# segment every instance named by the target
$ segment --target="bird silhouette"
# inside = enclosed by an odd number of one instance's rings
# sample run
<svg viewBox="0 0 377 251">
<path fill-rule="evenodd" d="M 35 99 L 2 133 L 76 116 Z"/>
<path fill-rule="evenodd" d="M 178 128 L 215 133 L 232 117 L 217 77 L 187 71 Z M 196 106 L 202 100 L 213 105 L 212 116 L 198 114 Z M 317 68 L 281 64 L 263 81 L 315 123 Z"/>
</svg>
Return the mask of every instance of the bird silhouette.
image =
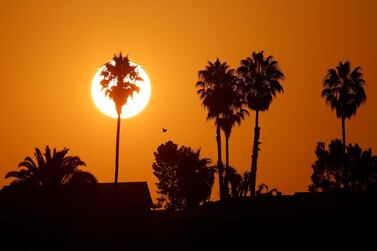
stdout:
<svg viewBox="0 0 377 251">
<path fill-rule="evenodd" d="M 162 132 L 164 133 L 168 131 L 167 130 L 166 128 L 162 128 Z"/>
</svg>

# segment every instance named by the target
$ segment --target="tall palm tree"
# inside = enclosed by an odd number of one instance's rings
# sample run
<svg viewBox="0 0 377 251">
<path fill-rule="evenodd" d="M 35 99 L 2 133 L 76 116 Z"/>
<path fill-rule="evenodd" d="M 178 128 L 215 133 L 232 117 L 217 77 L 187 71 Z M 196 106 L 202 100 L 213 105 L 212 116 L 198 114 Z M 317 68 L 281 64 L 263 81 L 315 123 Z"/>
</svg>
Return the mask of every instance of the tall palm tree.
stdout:
<svg viewBox="0 0 377 251">
<path fill-rule="evenodd" d="M 221 148 L 221 120 L 224 116 L 229 106 L 231 99 L 227 87 L 229 83 L 234 81 L 234 70 L 230 68 L 226 62 L 222 62 L 218 59 L 214 62 L 208 62 L 208 65 L 198 73 L 199 81 L 196 83 L 197 91 L 202 101 L 202 105 L 208 110 L 207 120 L 211 119 L 215 120 L 216 130 L 216 136 L 218 160 L 217 161 L 219 183 L 220 195 L 220 200 L 224 198 L 225 194 L 224 186 L 223 167 Z"/>
<path fill-rule="evenodd" d="M 329 69 L 323 81 L 323 89 L 321 95 L 325 99 L 326 103 L 330 105 L 331 109 L 335 109 L 337 117 L 341 118 L 342 126 L 342 135 L 343 151 L 345 152 L 346 141 L 345 120 L 347 118 L 349 119 L 356 114 L 358 107 L 365 102 L 367 97 L 364 88 L 365 82 L 360 67 L 357 67 L 351 71 L 350 61 L 346 61 L 345 63 L 340 62 L 336 68 L 337 69 Z"/>
<path fill-rule="evenodd" d="M 248 111 L 243 107 L 246 105 L 245 100 L 242 95 L 242 92 L 240 92 L 239 87 L 236 81 L 234 85 L 230 90 L 229 94 L 231 97 L 231 103 L 225 112 L 223 117 L 220 120 L 220 126 L 224 133 L 225 137 L 225 169 L 224 186 L 227 194 L 229 190 L 229 176 L 230 172 L 229 157 L 229 141 L 233 127 L 236 125 L 240 125 L 241 121 L 244 119 L 245 115 L 249 115 Z"/>
<path fill-rule="evenodd" d="M 256 111 L 254 134 L 254 139 L 253 143 L 250 184 L 251 196 L 254 197 L 256 188 L 256 178 L 258 154 L 260 141 L 259 112 L 268 110 L 269 107 L 277 93 L 283 92 L 283 88 L 280 82 L 284 79 L 284 75 L 278 66 L 278 62 L 273 59 L 273 56 L 264 57 L 263 51 L 257 52 L 259 53 L 253 52 L 251 56 L 241 61 L 241 65 L 237 70 L 239 77 L 242 81 L 244 89 L 244 92 L 249 109 Z"/>
<path fill-rule="evenodd" d="M 121 52 L 118 56 L 114 54 L 113 61 L 105 64 L 101 74 L 103 78 L 100 83 L 104 91 L 106 96 L 108 97 L 114 102 L 116 110 L 118 116 L 117 121 L 116 150 L 115 165 L 115 182 L 114 191 L 116 190 L 116 186 L 118 182 L 119 151 L 119 143 L 120 131 L 121 115 L 123 106 L 126 105 L 128 98 L 133 96 L 134 92 L 139 93 L 139 87 L 134 83 L 137 81 L 143 79 L 139 76 L 139 72 L 137 70 L 137 65 L 132 64 L 129 59 L 128 55 L 124 57 Z"/>
<path fill-rule="evenodd" d="M 25 185 L 34 188 L 39 188 L 45 191 L 55 193 L 64 185 L 75 183 L 85 184 L 90 183 L 97 183 L 96 178 L 88 172 L 79 170 L 79 166 L 85 166 L 85 164 L 78 156 L 67 156 L 69 149 L 65 148 L 59 152 L 54 148 L 53 153 L 47 145 L 44 155 L 39 148 L 35 148 L 35 152 L 34 154 L 36 161 L 35 161 L 30 157 L 26 157 L 18 166 L 22 168 L 20 171 L 11 171 L 6 174 L 4 178 L 16 178 L 11 183 L 11 185 Z"/>
<path fill-rule="evenodd" d="M 344 171 L 344 188 L 348 191 L 348 165 L 346 155 L 346 141 L 345 118 L 349 119 L 356 114 L 358 107 L 362 104 L 366 102 L 366 94 L 364 88 L 365 82 L 360 67 L 357 67 L 351 71 L 350 61 L 346 61 L 345 63 L 339 62 L 338 66 L 334 69 L 329 69 L 323 81 L 323 89 L 321 95 L 325 99 L 326 103 L 330 105 L 331 109 L 335 109 L 337 117 L 341 118 L 342 126 L 342 144 Z"/>
</svg>

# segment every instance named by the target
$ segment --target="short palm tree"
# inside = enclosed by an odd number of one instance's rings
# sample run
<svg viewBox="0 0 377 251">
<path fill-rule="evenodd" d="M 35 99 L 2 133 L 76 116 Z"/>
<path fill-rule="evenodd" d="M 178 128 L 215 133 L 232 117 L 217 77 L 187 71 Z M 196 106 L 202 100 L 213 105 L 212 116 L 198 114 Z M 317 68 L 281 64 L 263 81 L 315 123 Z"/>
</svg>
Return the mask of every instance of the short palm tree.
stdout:
<svg viewBox="0 0 377 251">
<path fill-rule="evenodd" d="M 79 170 L 79 166 L 85 166 L 85 164 L 78 156 L 67 156 L 69 149 L 65 148 L 62 151 L 56 151 L 55 147 L 52 153 L 48 145 L 46 148 L 44 155 L 39 148 L 36 148 L 34 153 L 36 162 L 30 157 L 26 157 L 18 166 L 24 169 L 8 172 L 5 176 L 5 178 L 16 178 L 11 183 L 11 185 L 25 185 L 34 188 L 41 189 L 48 192 L 57 192 L 62 186 L 74 183 L 84 184 L 93 183 L 97 183 L 96 178 L 88 172 Z"/>
<path fill-rule="evenodd" d="M 278 196 L 282 194 L 281 193 L 278 189 L 274 188 L 273 189 L 269 189 L 268 185 L 264 183 L 261 183 L 258 187 L 257 192 L 256 190 L 256 195 L 259 196 L 270 196 L 274 195 Z"/>
<path fill-rule="evenodd" d="M 255 197 L 256 183 L 257 163 L 258 157 L 260 132 L 259 121 L 259 112 L 268 110 L 273 99 L 277 93 L 283 92 L 283 88 L 280 83 L 284 78 L 284 76 L 278 65 L 278 62 L 274 60 L 272 56 L 264 57 L 263 51 L 257 52 L 259 53 L 253 52 L 251 56 L 241 61 L 241 65 L 237 70 L 239 77 L 243 83 L 244 93 L 249 109 L 256 111 L 252 156 L 250 184 L 251 196 Z"/>
<path fill-rule="evenodd" d="M 118 56 L 114 54 L 113 61 L 105 64 L 101 74 L 103 78 L 100 83 L 104 91 L 106 96 L 108 97 L 114 102 L 116 110 L 118 116 L 117 121 L 116 150 L 115 167 L 115 185 L 114 190 L 118 182 L 119 151 L 119 141 L 120 133 L 121 115 L 123 106 L 127 103 L 129 97 L 132 97 L 135 92 L 138 93 L 140 88 L 134 83 L 137 81 L 142 79 L 139 75 L 137 69 L 137 65 L 133 65 L 130 61 L 128 55 L 124 57 L 121 52 Z"/>
<path fill-rule="evenodd" d="M 340 62 L 336 68 L 337 69 L 329 69 L 323 81 L 323 89 L 321 95 L 331 107 L 331 109 L 335 109 L 337 117 L 342 119 L 342 135 L 343 151 L 345 152 L 346 141 L 345 120 L 347 118 L 349 119 L 356 114 L 358 107 L 364 103 L 367 97 L 364 88 L 365 82 L 360 67 L 357 67 L 351 71 L 350 61 L 346 61 L 345 63 Z"/>
<path fill-rule="evenodd" d="M 225 194 L 223 173 L 224 171 L 221 150 L 221 120 L 224 116 L 230 104 L 231 100 L 228 89 L 229 83 L 233 82 L 235 77 L 234 74 L 234 70 L 230 68 L 226 62 L 222 62 L 218 59 L 214 62 L 208 62 L 208 65 L 198 73 L 199 81 L 196 83 L 197 91 L 202 101 L 202 105 L 208 110 L 207 120 L 214 119 L 216 127 L 216 135 L 218 159 L 217 162 L 219 183 L 220 195 L 220 200 L 224 198 Z"/>
<path fill-rule="evenodd" d="M 230 193 L 233 198 L 236 198 L 241 196 L 242 186 L 242 177 L 236 170 L 236 169 L 230 166 L 228 172 L 228 178 L 230 185 L 231 188 Z"/>
</svg>

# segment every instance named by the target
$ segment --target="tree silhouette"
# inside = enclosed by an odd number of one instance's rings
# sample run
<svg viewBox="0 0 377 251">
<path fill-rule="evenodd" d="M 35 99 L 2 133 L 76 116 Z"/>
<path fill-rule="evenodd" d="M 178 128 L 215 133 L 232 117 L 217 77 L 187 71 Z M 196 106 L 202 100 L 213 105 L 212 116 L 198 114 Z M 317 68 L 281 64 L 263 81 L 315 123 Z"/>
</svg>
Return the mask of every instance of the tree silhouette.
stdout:
<svg viewBox="0 0 377 251">
<path fill-rule="evenodd" d="M 220 126 L 224 133 L 225 137 L 225 169 L 224 188 L 227 195 L 228 193 L 229 187 L 229 176 L 231 171 L 229 164 L 229 140 L 231 135 L 232 129 L 236 124 L 240 125 L 241 121 L 244 119 L 245 115 L 249 115 L 248 111 L 243 108 L 246 104 L 242 91 L 240 89 L 239 81 L 228 82 L 226 89 L 228 89 L 228 94 L 229 98 L 228 99 L 230 103 L 226 110 L 224 112 L 224 116 L 219 119 L 220 123 Z"/>
<path fill-rule="evenodd" d="M 224 198 L 226 192 L 224 184 L 222 155 L 221 150 L 221 119 L 224 118 L 225 114 L 232 102 L 232 97 L 229 93 L 230 86 L 234 81 L 235 77 L 234 74 L 234 70 L 229 67 L 226 62 L 222 63 L 218 58 L 214 63 L 209 61 L 206 67 L 198 73 L 199 81 L 196 83 L 197 91 L 202 101 L 202 105 L 208 110 L 207 119 L 215 119 L 216 130 L 217 152 L 218 158 L 217 162 L 220 196 L 220 200 Z"/>
<path fill-rule="evenodd" d="M 242 81 L 245 95 L 248 107 L 256 112 L 254 133 L 254 137 L 252 155 L 250 187 L 251 191 L 251 196 L 255 196 L 256 183 L 257 163 L 260 140 L 259 112 L 268 110 L 269 107 L 277 93 L 283 92 L 283 88 L 280 83 L 284 78 L 283 72 L 279 69 L 278 62 L 274 60 L 272 56 L 264 57 L 263 51 L 257 53 L 253 52 L 251 56 L 241 61 L 241 65 L 237 70 L 239 77 Z"/>
<path fill-rule="evenodd" d="M 251 176 L 250 171 L 245 171 L 242 176 L 241 186 L 241 190 L 240 195 L 242 197 L 246 197 L 248 193 L 250 190 L 250 183 L 251 185 L 250 178 Z"/>
<path fill-rule="evenodd" d="M 210 165 L 212 161 L 208 158 L 201 158 L 200 154 L 200 150 L 194 150 L 189 147 L 181 146 L 179 150 L 179 163 L 177 172 L 178 178 L 178 185 L 181 195 L 185 200 L 186 208 L 193 208 L 197 206 L 201 203 L 209 200 L 211 193 L 212 188 L 214 181 L 214 174 L 215 170 Z"/>
<path fill-rule="evenodd" d="M 11 171 L 6 174 L 4 178 L 16 178 L 11 183 L 12 187 L 17 185 L 28 187 L 32 189 L 39 189 L 55 195 L 61 189 L 63 185 L 76 184 L 88 184 L 97 183 L 96 178 L 88 172 L 79 170 L 79 166 L 85 166 L 85 164 L 78 156 L 66 156 L 69 150 L 66 148 L 58 152 L 54 147 L 53 153 L 47 145 L 44 155 L 39 148 L 35 148 L 35 152 L 34 154 L 36 161 L 35 161 L 30 157 L 26 157 L 18 166 L 22 168 L 20 171 Z"/>
<path fill-rule="evenodd" d="M 311 177 L 312 183 L 309 187 L 309 191 L 316 192 L 337 192 L 346 190 L 351 191 L 377 191 L 377 156 L 373 155 L 371 149 L 363 150 L 358 144 L 354 145 L 350 144 L 346 147 L 346 160 L 348 164 L 346 172 L 343 162 L 344 151 L 343 150 L 343 143 L 338 139 L 334 139 L 328 146 L 327 150 L 324 142 L 318 142 L 315 152 L 317 159 L 312 166 L 313 170 L 313 173 Z"/>
<path fill-rule="evenodd" d="M 357 112 L 357 108 L 366 101 L 366 95 L 364 89 L 365 82 L 360 67 L 357 67 L 351 71 L 350 61 L 346 61 L 344 64 L 340 62 L 336 69 L 329 69 L 323 81 L 323 85 L 324 87 L 322 91 L 321 96 L 325 98 L 327 104 L 331 105 L 331 109 L 335 109 L 337 117 L 342 119 L 342 147 L 344 155 L 346 154 L 346 139 L 345 120 L 346 118 L 350 119 Z M 346 158 L 344 157 L 344 170 L 346 173 L 347 165 Z M 346 187 L 349 182 L 345 182 Z M 345 173 L 344 178 L 347 178 Z"/>
<path fill-rule="evenodd" d="M 242 197 L 246 197 L 250 189 L 250 172 L 246 171 L 243 175 L 239 174 L 236 169 L 230 166 L 229 169 L 229 181 L 231 189 L 230 195 L 234 198 Z"/>
<path fill-rule="evenodd" d="M 123 106 L 127 104 L 128 98 L 133 96 L 134 92 L 139 92 L 139 87 L 134 83 L 139 80 L 143 80 L 139 75 L 137 69 L 137 65 L 133 65 L 130 61 L 128 55 L 125 58 L 120 52 L 119 56 L 114 55 L 112 62 L 106 63 L 100 75 L 104 77 L 103 78 L 100 83 L 104 91 L 106 96 L 108 97 L 114 102 L 116 110 L 118 116 L 117 121 L 116 151 L 115 166 L 115 182 L 114 191 L 116 191 L 116 186 L 118 182 L 119 151 L 119 143 L 120 131 L 121 115 Z"/>
<path fill-rule="evenodd" d="M 154 175 L 160 180 L 156 183 L 158 190 L 157 192 L 161 195 L 156 205 L 158 207 L 164 206 L 170 210 L 177 210 L 195 207 L 209 199 L 214 181 L 214 169 L 208 165 L 212 162 L 209 159 L 200 157 L 200 150 L 194 150 L 189 147 L 182 146 L 178 149 L 178 145 L 169 140 L 166 144 L 161 144 L 154 153 L 155 161 L 152 166 Z"/>
<path fill-rule="evenodd" d="M 228 174 L 228 178 L 231 188 L 230 193 L 233 198 L 241 197 L 242 183 L 242 177 L 233 167 L 229 166 Z"/>
<path fill-rule="evenodd" d="M 269 189 L 268 185 L 264 183 L 261 183 L 256 191 L 256 196 L 270 196 L 275 195 L 280 196 L 281 194 L 278 189 L 274 188 L 273 189 Z"/>
<path fill-rule="evenodd" d="M 161 207 L 165 201 L 165 207 L 174 210 L 177 208 L 184 208 L 184 203 L 179 195 L 178 196 L 179 192 L 177 188 L 177 165 L 179 157 L 178 156 L 178 145 L 172 142 L 173 141 L 169 141 L 164 144 L 161 144 L 154 153 L 155 161 L 152 165 L 153 173 L 159 181 L 156 185 L 158 190 L 157 193 L 162 194 L 161 199 L 158 203 Z"/>
<path fill-rule="evenodd" d="M 345 151 L 346 142 L 345 121 L 346 118 L 350 119 L 357 112 L 357 108 L 366 101 L 366 95 L 364 89 L 365 82 L 360 67 L 357 67 L 351 71 L 350 61 L 346 61 L 345 63 L 340 62 L 336 69 L 329 69 L 326 76 L 323 81 L 323 85 L 324 87 L 322 91 L 321 96 L 325 98 L 327 104 L 331 105 L 331 109 L 335 109 L 337 117 L 342 119 L 342 134 L 343 150 Z"/>
</svg>

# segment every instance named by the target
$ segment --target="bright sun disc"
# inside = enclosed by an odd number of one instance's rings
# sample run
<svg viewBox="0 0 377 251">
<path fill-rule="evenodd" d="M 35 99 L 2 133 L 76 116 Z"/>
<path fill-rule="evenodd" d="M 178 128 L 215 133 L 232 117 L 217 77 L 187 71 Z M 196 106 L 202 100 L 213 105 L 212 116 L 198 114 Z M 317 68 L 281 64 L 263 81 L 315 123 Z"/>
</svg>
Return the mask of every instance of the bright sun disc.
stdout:
<svg viewBox="0 0 377 251">
<path fill-rule="evenodd" d="M 128 97 L 127 104 L 123 106 L 122 111 L 121 118 L 129 118 L 136 115 L 142 111 L 147 105 L 149 101 L 151 94 L 151 86 L 150 81 L 145 71 L 144 71 L 139 64 L 137 68 L 139 74 L 143 81 L 136 81 L 135 85 L 136 84 L 140 89 L 139 93 L 134 92 L 132 98 Z M 108 97 L 104 93 L 100 84 L 100 81 L 104 78 L 100 74 L 104 67 L 103 65 L 96 73 L 92 81 L 92 97 L 95 103 L 99 110 L 110 117 L 117 118 L 117 114 L 114 102 Z M 130 64 L 134 65 L 133 63 Z"/>
</svg>

